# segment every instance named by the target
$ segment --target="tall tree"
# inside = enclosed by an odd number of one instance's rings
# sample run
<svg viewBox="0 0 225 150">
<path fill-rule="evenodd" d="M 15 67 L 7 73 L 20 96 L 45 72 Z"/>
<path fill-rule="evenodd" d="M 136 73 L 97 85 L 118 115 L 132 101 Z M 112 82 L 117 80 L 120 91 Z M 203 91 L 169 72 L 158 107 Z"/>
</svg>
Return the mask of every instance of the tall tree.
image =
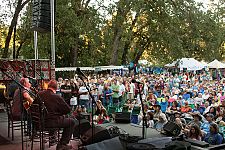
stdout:
<svg viewBox="0 0 225 150">
<path fill-rule="evenodd" d="M 6 38 L 5 45 L 3 53 L 3 56 L 1 57 L 6 58 L 8 57 L 8 52 L 9 46 L 13 31 L 14 28 L 16 27 L 19 15 L 21 11 L 24 7 L 30 0 L 18 0 L 17 2 L 17 6 L 16 6 L 14 15 L 11 21 L 11 23 L 9 27 L 8 34 Z"/>
</svg>

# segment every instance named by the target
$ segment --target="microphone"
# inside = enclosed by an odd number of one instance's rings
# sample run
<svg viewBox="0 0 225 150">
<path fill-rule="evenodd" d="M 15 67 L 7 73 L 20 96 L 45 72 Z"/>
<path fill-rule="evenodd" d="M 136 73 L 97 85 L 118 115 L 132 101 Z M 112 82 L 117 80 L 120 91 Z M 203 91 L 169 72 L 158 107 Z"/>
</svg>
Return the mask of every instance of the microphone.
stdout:
<svg viewBox="0 0 225 150">
<path fill-rule="evenodd" d="M 134 79 L 133 78 L 131 82 L 133 83 L 142 84 L 143 84 L 143 83 Z"/>
<path fill-rule="evenodd" d="M 77 74 L 82 76 L 83 77 L 88 80 L 87 76 L 81 71 L 79 67 L 77 67 L 76 72 Z"/>
</svg>

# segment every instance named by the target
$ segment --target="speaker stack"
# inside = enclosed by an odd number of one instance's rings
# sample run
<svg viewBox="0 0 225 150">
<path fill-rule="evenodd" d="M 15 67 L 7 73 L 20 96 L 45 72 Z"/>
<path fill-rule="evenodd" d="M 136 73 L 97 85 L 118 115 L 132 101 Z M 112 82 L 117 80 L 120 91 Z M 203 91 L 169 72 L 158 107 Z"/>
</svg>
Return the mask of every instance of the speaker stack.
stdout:
<svg viewBox="0 0 225 150">
<path fill-rule="evenodd" d="M 50 32 L 51 30 L 51 9 L 50 0 L 33 0 L 33 13 L 32 24 L 32 28 L 34 31 L 45 32 Z"/>
</svg>

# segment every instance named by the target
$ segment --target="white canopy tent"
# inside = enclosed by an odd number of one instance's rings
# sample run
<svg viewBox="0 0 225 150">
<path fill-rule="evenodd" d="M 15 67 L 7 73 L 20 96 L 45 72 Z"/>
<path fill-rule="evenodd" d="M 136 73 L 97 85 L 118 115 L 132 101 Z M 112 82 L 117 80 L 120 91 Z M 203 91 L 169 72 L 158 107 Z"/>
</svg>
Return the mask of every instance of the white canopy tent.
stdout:
<svg viewBox="0 0 225 150">
<path fill-rule="evenodd" d="M 225 64 L 224 64 L 216 59 L 214 60 L 208 64 L 208 67 L 211 68 L 220 69 L 221 68 L 225 68 Z"/>
<path fill-rule="evenodd" d="M 208 67 L 208 65 L 205 61 L 201 61 L 201 63 L 205 66 L 203 67 Z"/>
<path fill-rule="evenodd" d="M 188 70 L 200 70 L 204 68 L 204 65 L 200 62 L 193 58 L 183 58 L 179 60 L 178 59 L 177 65 L 179 69 L 180 67 L 181 71 L 184 67 L 185 68 Z"/>
</svg>

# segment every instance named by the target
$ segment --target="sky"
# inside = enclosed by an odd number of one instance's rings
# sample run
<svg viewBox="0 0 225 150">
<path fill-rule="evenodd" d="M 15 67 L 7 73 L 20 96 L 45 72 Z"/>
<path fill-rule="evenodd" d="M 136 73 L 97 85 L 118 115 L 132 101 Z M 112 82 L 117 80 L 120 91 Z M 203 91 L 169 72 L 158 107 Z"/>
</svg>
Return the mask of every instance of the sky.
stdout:
<svg viewBox="0 0 225 150">
<path fill-rule="evenodd" d="M 8 15 L 10 11 L 10 8 L 7 8 L 6 4 L 8 3 L 8 0 L 0 0 L 0 15 L 7 12 Z M 101 0 L 105 2 L 101 3 L 102 4 L 107 7 L 109 4 L 113 4 L 115 1 L 119 1 L 117 0 Z M 194 0 L 197 2 L 202 2 L 204 4 L 205 8 L 207 8 L 208 0 Z M 11 18 L 11 17 L 7 19 L 6 18 L 5 23 L 10 24 Z M 89 2 L 93 5 L 96 5 L 96 0 L 91 0 L 91 2 Z M 108 14 L 105 14 L 102 10 L 102 15 L 105 16 Z"/>
</svg>

